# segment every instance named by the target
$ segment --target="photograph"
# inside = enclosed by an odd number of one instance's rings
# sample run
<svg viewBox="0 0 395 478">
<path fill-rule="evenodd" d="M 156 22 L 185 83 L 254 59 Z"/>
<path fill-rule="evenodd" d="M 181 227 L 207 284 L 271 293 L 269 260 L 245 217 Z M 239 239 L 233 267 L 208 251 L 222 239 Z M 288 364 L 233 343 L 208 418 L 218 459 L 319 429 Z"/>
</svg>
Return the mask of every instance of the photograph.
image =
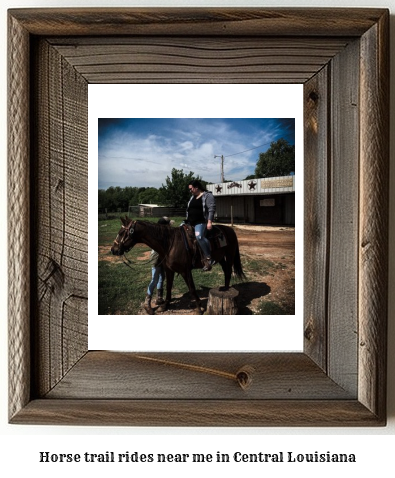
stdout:
<svg viewBox="0 0 395 478">
<path fill-rule="evenodd" d="M 303 281 L 303 95 L 300 85 L 251 85 L 248 90 L 242 85 L 89 85 L 89 218 L 92 230 L 98 228 L 98 237 L 89 237 L 89 291 L 89 348 L 110 350 L 254 350 L 301 350 Z M 201 317 L 193 335 L 186 325 L 197 314 Z M 257 333 L 241 339 L 240 326 L 257 329 Z M 280 106 L 275 99 L 280 93 L 284 101 Z M 209 323 L 210 334 L 205 333 L 205 323 Z M 216 115 L 219 110 L 225 113 L 221 118 Z M 174 94 L 180 99 L 173 103 Z"/>
<path fill-rule="evenodd" d="M 295 315 L 295 118 L 237 119 L 119 119 L 99 118 L 98 175 L 99 295 L 98 311 L 100 315 L 182 314 L 243 315 Z"/>
</svg>

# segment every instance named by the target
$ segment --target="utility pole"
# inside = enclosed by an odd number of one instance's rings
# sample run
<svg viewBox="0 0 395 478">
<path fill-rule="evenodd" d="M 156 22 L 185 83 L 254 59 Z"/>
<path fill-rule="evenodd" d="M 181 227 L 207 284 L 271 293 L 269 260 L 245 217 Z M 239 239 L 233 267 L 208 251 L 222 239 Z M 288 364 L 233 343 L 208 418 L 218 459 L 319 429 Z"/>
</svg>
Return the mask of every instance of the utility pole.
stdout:
<svg viewBox="0 0 395 478">
<path fill-rule="evenodd" d="M 224 156 L 222 155 L 214 155 L 214 158 L 220 157 L 221 159 L 221 183 L 222 183 L 226 182 L 224 180 Z"/>
</svg>

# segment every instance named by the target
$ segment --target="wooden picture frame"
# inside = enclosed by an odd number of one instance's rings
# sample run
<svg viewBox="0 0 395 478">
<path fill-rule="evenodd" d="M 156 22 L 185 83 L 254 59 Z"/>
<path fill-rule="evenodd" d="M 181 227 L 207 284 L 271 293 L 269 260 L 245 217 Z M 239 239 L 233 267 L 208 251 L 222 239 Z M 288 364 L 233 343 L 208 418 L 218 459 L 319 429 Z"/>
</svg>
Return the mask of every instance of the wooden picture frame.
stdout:
<svg viewBox="0 0 395 478">
<path fill-rule="evenodd" d="M 386 422 L 386 361 L 389 129 L 389 16 L 388 9 L 191 9 L 101 9 L 15 9 L 9 13 L 9 421 L 18 424 L 165 426 L 383 426 Z M 87 345 L 87 157 L 87 87 L 89 83 L 304 83 L 305 140 L 304 353 L 126 353 L 88 350 Z"/>
</svg>

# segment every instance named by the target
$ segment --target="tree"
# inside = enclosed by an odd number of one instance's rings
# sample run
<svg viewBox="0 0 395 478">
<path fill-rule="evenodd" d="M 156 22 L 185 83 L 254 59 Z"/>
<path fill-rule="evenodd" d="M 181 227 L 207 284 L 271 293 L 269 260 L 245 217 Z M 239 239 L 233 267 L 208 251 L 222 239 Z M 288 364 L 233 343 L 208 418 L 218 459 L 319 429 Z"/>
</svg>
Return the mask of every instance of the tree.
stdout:
<svg viewBox="0 0 395 478">
<path fill-rule="evenodd" d="M 127 199 L 128 199 L 128 206 L 135 206 L 139 204 L 139 198 L 140 188 L 136 187 L 129 186 L 125 187 Z"/>
<path fill-rule="evenodd" d="M 106 208 L 107 206 L 106 191 L 103 189 L 99 189 L 98 192 L 98 206 L 99 210 Z"/>
<path fill-rule="evenodd" d="M 118 186 L 115 187 L 111 186 L 106 190 L 105 195 L 105 201 L 102 207 L 107 208 L 111 210 L 123 209 L 125 207 L 125 203 L 123 195 L 123 189 Z"/>
<path fill-rule="evenodd" d="M 142 192 L 138 195 L 140 205 L 141 204 L 158 204 L 160 201 L 160 194 L 158 189 L 153 187 L 148 187 Z"/>
<path fill-rule="evenodd" d="M 272 142 L 268 150 L 264 153 L 259 153 L 259 159 L 256 166 L 255 173 L 255 177 L 258 178 L 281 176 L 289 175 L 290 173 L 295 171 L 295 146 L 289 144 L 289 142 L 283 139 L 279 139 L 278 141 Z"/>
<path fill-rule="evenodd" d="M 108 209 L 108 211 L 117 211 L 119 208 L 123 211 L 127 211 L 129 205 L 137 205 L 139 202 L 138 196 L 141 188 L 143 192 L 146 188 L 129 187 L 122 188 L 118 186 L 117 187 L 111 186 L 107 190 L 99 189 L 98 193 L 99 205 L 99 209 Z"/>
<path fill-rule="evenodd" d="M 162 184 L 161 188 L 159 189 L 161 202 L 165 205 L 179 208 L 186 207 L 190 197 L 188 186 L 189 182 L 195 179 L 199 180 L 204 186 L 205 183 L 199 176 L 195 177 L 193 172 L 190 172 L 186 175 L 183 170 L 178 170 L 173 168 L 171 172 L 171 179 L 168 175 L 166 179 L 166 184 Z"/>
</svg>

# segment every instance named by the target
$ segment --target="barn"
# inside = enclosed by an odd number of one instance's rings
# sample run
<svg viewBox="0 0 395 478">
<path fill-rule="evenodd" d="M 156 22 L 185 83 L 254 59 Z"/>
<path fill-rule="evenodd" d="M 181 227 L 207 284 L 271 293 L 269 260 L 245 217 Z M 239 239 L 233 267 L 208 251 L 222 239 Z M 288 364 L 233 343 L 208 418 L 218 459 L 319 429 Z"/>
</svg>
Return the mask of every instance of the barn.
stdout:
<svg viewBox="0 0 395 478">
<path fill-rule="evenodd" d="M 295 175 L 286 176 L 245 180 L 234 182 L 230 182 L 209 184 L 205 187 L 212 192 L 216 200 L 216 220 L 220 222 L 231 223 L 247 223 L 269 225 L 280 225 L 295 226 Z"/>
<path fill-rule="evenodd" d="M 150 217 L 179 216 L 184 217 L 185 215 L 186 208 L 177 208 L 165 206 L 154 204 L 140 204 L 136 206 L 129 206 L 129 214 L 133 217 Z"/>
</svg>

